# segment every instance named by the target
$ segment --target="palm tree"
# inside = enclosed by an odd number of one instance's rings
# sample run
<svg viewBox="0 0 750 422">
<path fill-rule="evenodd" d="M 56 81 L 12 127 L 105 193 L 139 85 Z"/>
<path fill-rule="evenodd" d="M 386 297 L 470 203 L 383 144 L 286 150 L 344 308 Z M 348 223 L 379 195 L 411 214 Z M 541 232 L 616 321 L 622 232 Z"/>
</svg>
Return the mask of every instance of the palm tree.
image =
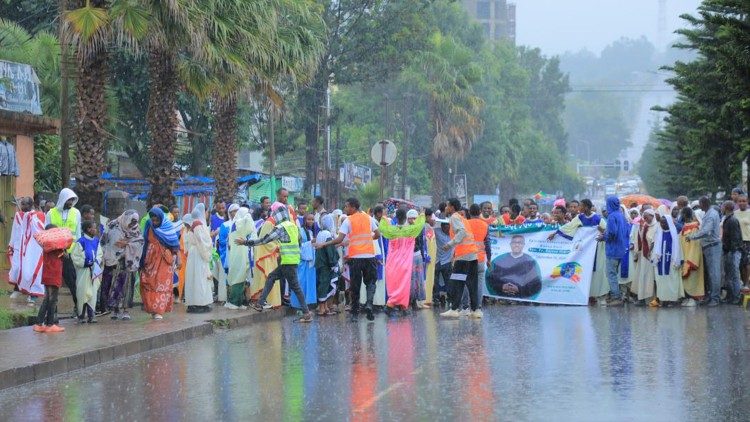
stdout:
<svg viewBox="0 0 750 422">
<path fill-rule="evenodd" d="M 323 48 L 324 27 L 322 17 L 312 8 L 310 3 L 291 0 L 264 0 L 250 3 L 238 0 L 209 0 L 202 2 L 202 15 L 208 18 L 204 20 L 202 45 L 194 61 L 186 61 L 180 71 L 188 88 L 201 98 L 211 94 L 215 124 L 212 167 L 217 186 L 216 201 L 230 201 L 236 192 L 236 166 L 238 101 L 247 95 L 266 98 L 276 109 L 283 106 L 282 96 L 276 87 L 282 81 L 289 83 L 304 82 L 314 71 Z"/>
<path fill-rule="evenodd" d="M 74 174 L 77 183 L 76 188 L 81 203 L 89 204 L 100 210 L 102 201 L 101 176 L 106 167 L 107 140 L 112 136 L 106 131 L 107 119 L 107 102 L 105 96 L 108 75 L 107 50 L 113 40 L 124 44 L 135 45 L 136 40 L 144 36 L 147 28 L 145 11 L 136 3 L 128 1 L 87 0 L 78 2 L 77 7 L 64 13 L 64 31 L 75 51 L 76 65 L 76 87 L 75 91 L 76 121 L 73 132 L 74 141 L 77 147 Z"/>
<path fill-rule="evenodd" d="M 480 116 L 484 101 L 474 92 L 473 85 L 481 79 L 481 69 L 475 64 L 473 51 L 453 38 L 436 33 L 431 40 L 431 48 L 420 53 L 412 66 L 404 72 L 404 80 L 415 85 L 427 98 L 430 125 L 433 133 L 432 154 L 432 188 L 433 202 L 437 203 L 442 199 L 445 192 L 443 177 L 447 157 L 457 161 L 463 159 L 470 150 L 474 141 L 480 136 L 483 125 Z"/>
</svg>

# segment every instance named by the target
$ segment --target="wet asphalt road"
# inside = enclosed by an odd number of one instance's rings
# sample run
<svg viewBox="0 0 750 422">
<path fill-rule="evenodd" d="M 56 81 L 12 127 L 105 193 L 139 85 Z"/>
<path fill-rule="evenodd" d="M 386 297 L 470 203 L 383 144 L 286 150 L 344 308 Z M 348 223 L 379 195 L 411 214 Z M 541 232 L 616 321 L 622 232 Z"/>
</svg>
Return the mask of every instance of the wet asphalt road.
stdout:
<svg viewBox="0 0 750 422">
<path fill-rule="evenodd" d="M 317 319 L 311 326 L 294 323 L 291 318 L 225 332 L 25 386 L 0 392 L 0 420 L 197 420 L 355 420 L 359 421 L 424 420 L 750 420 L 750 314 L 736 307 L 671 309 L 500 306 L 486 307 L 484 320 L 442 321 L 434 311 L 421 311 L 410 317 L 389 320 L 378 314 L 374 323 L 351 323 L 342 316 Z"/>
</svg>

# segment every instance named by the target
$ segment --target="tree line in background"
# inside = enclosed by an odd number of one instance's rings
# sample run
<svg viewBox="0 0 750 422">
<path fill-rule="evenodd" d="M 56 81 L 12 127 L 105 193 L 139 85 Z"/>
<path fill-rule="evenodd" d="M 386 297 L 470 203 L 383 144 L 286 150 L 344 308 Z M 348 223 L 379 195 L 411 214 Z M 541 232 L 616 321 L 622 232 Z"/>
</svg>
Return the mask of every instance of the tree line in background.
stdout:
<svg viewBox="0 0 750 422">
<path fill-rule="evenodd" d="M 676 75 L 667 81 L 678 91 L 678 100 L 670 106 L 657 108 L 667 113 L 664 124 L 656 128 L 641 164 L 641 170 L 649 191 L 661 196 L 672 197 L 681 194 L 694 196 L 708 194 L 712 196 L 726 194 L 742 182 L 742 163 L 750 163 L 750 56 L 747 51 L 750 44 L 750 2 L 739 0 L 704 0 L 696 15 L 682 15 L 683 19 L 689 24 L 689 28 L 677 31 L 686 39 L 676 47 L 696 52 L 698 57 L 691 61 L 678 61 L 668 68 Z"/>
<path fill-rule="evenodd" d="M 267 0 L 252 2 L 237 0 L 180 0 L 157 2 L 144 0 L 32 1 L 0 1 L 0 33 L 16 32 L 15 40 L 0 36 L 0 58 L 31 63 L 41 78 L 45 115 L 64 118 L 62 137 L 46 137 L 37 160 L 37 190 L 56 190 L 61 184 L 48 160 L 65 150 L 66 137 L 70 140 L 72 168 L 82 202 L 101 204 L 101 173 L 107 170 L 107 151 L 125 152 L 152 183 L 150 202 L 172 202 L 172 186 L 180 171 L 197 175 L 211 175 L 217 179 L 217 200 L 230 200 L 235 190 L 236 169 L 233 163 L 238 146 L 276 151 L 278 170 L 304 173 L 306 190 L 312 187 L 329 162 L 370 164 L 369 147 L 379 139 L 394 139 L 402 153 L 407 146 L 406 165 L 391 173 L 388 182 L 398 193 L 404 181 L 414 192 L 432 194 L 435 200 L 451 193 L 452 174 L 467 173 L 469 192 L 511 195 L 539 190 L 575 194 L 583 188 L 568 164 L 567 136 L 562 122 L 568 83 L 557 58 L 546 58 L 539 50 L 486 41 L 458 3 L 446 0 Z M 326 157 L 325 124 L 331 125 L 332 157 Z M 329 117 L 326 112 L 326 90 L 331 87 L 333 108 Z M 41 47 L 46 54 L 33 53 Z"/>
</svg>

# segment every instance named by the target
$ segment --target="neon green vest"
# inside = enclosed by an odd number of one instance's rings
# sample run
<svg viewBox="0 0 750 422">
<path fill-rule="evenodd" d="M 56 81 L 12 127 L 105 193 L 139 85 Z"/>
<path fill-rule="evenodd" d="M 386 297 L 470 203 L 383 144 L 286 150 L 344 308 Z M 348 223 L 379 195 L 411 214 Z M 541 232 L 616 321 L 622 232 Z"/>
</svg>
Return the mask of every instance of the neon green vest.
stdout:
<svg viewBox="0 0 750 422">
<path fill-rule="evenodd" d="M 281 265 L 298 265 L 301 260 L 300 256 L 299 233 L 297 226 L 289 221 L 285 221 L 280 224 L 286 231 L 290 240 L 289 242 L 280 242 Z"/>
<path fill-rule="evenodd" d="M 49 210 L 50 221 L 46 224 L 53 224 L 56 226 L 61 228 L 64 227 L 69 229 L 75 238 L 78 226 L 80 223 L 80 212 L 76 208 L 72 208 L 68 210 L 67 219 L 63 220 L 61 212 L 56 207 Z"/>
</svg>

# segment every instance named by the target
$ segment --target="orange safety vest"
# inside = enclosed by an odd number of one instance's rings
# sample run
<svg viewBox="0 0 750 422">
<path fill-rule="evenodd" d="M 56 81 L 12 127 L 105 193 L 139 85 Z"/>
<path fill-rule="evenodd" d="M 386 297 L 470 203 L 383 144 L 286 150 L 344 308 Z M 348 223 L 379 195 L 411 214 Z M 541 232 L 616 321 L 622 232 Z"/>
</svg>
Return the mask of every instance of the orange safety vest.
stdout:
<svg viewBox="0 0 750 422">
<path fill-rule="evenodd" d="M 477 253 L 477 247 L 474 240 L 473 232 L 467 220 L 459 214 L 457 215 L 462 221 L 465 228 L 466 235 L 460 244 L 455 246 L 454 255 L 454 259 L 468 254 Z M 449 234 L 451 239 L 455 239 L 455 234 L 453 230 L 452 225 L 450 225 L 450 230 Z"/>
<path fill-rule="evenodd" d="M 469 228 L 472 232 L 475 242 L 477 248 L 478 262 L 486 262 L 487 258 L 484 244 L 484 240 L 487 236 L 489 227 L 488 224 L 481 219 L 477 218 L 473 218 L 468 220 Z"/>
<path fill-rule="evenodd" d="M 367 254 L 375 255 L 375 251 L 373 239 L 373 234 L 371 228 L 371 217 L 367 214 L 360 211 L 348 216 L 349 221 L 351 226 L 351 230 L 349 234 L 349 243 L 347 255 L 350 258 L 358 255 Z"/>
</svg>

